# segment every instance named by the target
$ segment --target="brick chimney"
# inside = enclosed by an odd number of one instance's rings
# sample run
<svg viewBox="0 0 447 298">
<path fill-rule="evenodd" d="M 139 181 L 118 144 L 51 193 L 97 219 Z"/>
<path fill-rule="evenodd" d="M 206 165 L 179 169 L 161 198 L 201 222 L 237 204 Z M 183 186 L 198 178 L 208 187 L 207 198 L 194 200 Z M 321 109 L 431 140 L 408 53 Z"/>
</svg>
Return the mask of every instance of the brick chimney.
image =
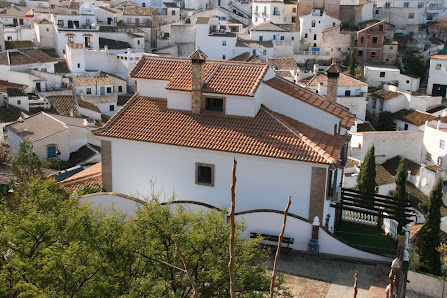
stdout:
<svg viewBox="0 0 447 298">
<path fill-rule="evenodd" d="M 205 79 L 204 74 L 204 69 L 207 56 L 198 48 L 192 55 L 191 53 L 190 57 L 192 62 L 192 114 L 200 114 L 204 109 L 204 103 L 202 99 L 202 88 L 204 84 Z"/>
<path fill-rule="evenodd" d="M 338 80 L 341 70 L 334 60 L 333 61 L 331 65 L 326 71 L 326 72 L 328 79 L 327 92 L 326 99 L 331 102 L 335 103 L 337 98 Z"/>
</svg>

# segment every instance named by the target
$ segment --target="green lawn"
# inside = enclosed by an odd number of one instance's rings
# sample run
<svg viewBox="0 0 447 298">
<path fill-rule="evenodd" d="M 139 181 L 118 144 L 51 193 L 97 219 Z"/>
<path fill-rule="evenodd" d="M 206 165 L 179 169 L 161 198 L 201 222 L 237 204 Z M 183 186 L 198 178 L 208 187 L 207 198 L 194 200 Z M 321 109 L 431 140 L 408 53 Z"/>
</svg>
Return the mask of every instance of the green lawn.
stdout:
<svg viewBox="0 0 447 298">
<path fill-rule="evenodd" d="M 396 255 L 397 242 L 390 237 L 386 236 L 383 232 L 375 227 L 370 227 L 363 225 L 353 223 L 349 222 L 341 222 L 339 228 L 336 232 L 336 235 L 352 245 L 361 249 L 374 253 L 389 255 Z"/>
</svg>

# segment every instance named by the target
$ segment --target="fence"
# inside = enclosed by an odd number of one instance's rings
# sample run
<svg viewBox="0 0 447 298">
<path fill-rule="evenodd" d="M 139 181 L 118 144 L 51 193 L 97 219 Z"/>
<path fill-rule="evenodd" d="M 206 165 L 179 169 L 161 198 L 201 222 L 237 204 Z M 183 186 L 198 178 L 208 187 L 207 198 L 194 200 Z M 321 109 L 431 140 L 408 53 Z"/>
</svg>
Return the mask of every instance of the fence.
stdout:
<svg viewBox="0 0 447 298">
<path fill-rule="evenodd" d="M 361 209 L 358 210 L 360 211 L 346 210 L 342 210 L 342 220 L 345 221 L 357 223 L 374 226 L 377 226 L 377 216 L 372 215 L 364 213 L 363 213 Z"/>
<path fill-rule="evenodd" d="M 382 226 L 382 230 L 383 230 L 385 234 L 389 236 L 395 240 L 397 240 L 398 230 L 398 222 L 395 220 L 387 218 L 384 218 L 383 221 Z"/>
</svg>

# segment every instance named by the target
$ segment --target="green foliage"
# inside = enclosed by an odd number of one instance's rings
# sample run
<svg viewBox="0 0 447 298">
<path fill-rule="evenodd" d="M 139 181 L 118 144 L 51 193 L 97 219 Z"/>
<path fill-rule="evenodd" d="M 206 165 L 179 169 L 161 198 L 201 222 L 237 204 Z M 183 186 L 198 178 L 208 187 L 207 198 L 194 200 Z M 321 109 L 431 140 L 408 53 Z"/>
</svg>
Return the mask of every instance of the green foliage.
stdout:
<svg viewBox="0 0 447 298">
<path fill-rule="evenodd" d="M 85 185 L 77 191 L 77 193 L 79 197 L 84 195 L 96 193 L 100 192 L 104 192 L 105 190 L 101 185 L 97 184 L 93 185 Z"/>
<path fill-rule="evenodd" d="M 424 225 L 419 233 L 421 235 L 417 242 L 417 250 L 420 260 L 420 264 L 419 271 L 436 275 L 441 275 L 441 264 L 440 255 L 436 248 L 440 246 L 440 234 L 441 213 L 440 209 L 442 205 L 442 191 L 443 187 L 441 178 L 439 178 L 432 190 L 429 197 L 428 210 L 426 216 Z"/>
<path fill-rule="evenodd" d="M 395 202 L 400 203 L 404 203 L 409 201 L 409 196 L 406 189 L 406 183 L 408 172 L 407 174 L 407 169 L 405 163 L 406 158 L 402 156 L 400 160 L 400 161 L 397 172 L 395 181 L 396 183 L 396 189 L 393 194 L 393 198 Z M 396 215 L 399 216 L 405 216 L 405 208 L 403 207 L 396 210 Z M 406 223 L 402 222 L 400 225 L 401 228 L 405 226 Z M 403 230 L 400 230 L 399 233 L 403 233 Z M 392 214 L 395 212 L 390 212 L 388 213 Z"/>
<path fill-rule="evenodd" d="M 354 54 L 354 50 L 352 50 L 351 53 L 350 57 L 348 73 L 353 76 L 356 76 L 356 62 Z"/>
<path fill-rule="evenodd" d="M 387 111 L 382 111 L 384 112 L 380 112 L 379 117 L 377 130 L 382 131 L 390 131 L 395 130 L 394 127 L 395 126 L 394 121 L 394 117 L 392 113 Z"/>
<path fill-rule="evenodd" d="M 407 56 L 406 58 L 406 62 L 409 69 L 413 74 L 417 76 L 422 77 L 425 75 L 426 71 L 426 64 L 424 59 L 421 55 L 417 54 L 418 55 L 411 56 Z"/>
<path fill-rule="evenodd" d="M 58 161 L 57 159 L 49 159 L 44 161 L 44 167 L 50 169 L 59 170 L 59 164 L 60 166 L 60 170 L 64 170 L 74 166 L 75 165 L 71 164 L 67 161 L 62 160 Z"/>
<path fill-rule="evenodd" d="M 359 174 L 358 174 L 356 182 L 357 182 L 355 189 L 364 192 L 371 194 L 371 197 L 367 203 L 368 204 L 372 204 L 374 198 L 376 183 L 376 173 L 375 152 L 375 148 L 373 144 L 368 150 L 361 165 Z"/>
<path fill-rule="evenodd" d="M 214 211 L 193 213 L 181 208 L 172 211 L 172 206 L 161 206 L 155 199 L 150 201 L 147 206 L 137 210 L 136 217 L 130 218 L 112 209 L 104 212 L 91 209 L 89 205 L 79 203 L 76 196 L 71 198 L 52 180 L 37 177 L 26 184 L 27 191 L 14 192 L 13 196 L 21 203 L 13 210 L 0 202 L 0 293 L 0 297 L 44 296 L 49 297 L 113 297 L 117 296 L 138 297 L 190 297 L 192 292 L 191 286 L 184 272 L 173 267 L 183 268 L 183 263 L 174 248 L 172 237 L 176 237 L 182 251 L 185 256 L 201 297 L 229 296 L 228 259 L 229 235 L 230 231 L 225 212 Z M 267 252 L 259 248 L 260 240 L 248 240 L 240 238 L 243 228 L 242 223 L 237 223 L 235 246 L 235 269 L 237 294 L 241 297 L 262 296 L 269 292 L 270 279 L 265 266 L 256 263 L 267 256 Z M 278 290 L 282 291 L 283 276 L 278 279 Z"/>
<path fill-rule="evenodd" d="M 20 146 L 18 154 L 13 158 L 12 167 L 12 172 L 16 178 L 16 182 L 29 182 L 37 176 L 43 176 L 42 168 L 43 166 L 43 161 L 39 157 L 33 150 L 32 144 L 28 141 L 24 140 Z"/>
</svg>

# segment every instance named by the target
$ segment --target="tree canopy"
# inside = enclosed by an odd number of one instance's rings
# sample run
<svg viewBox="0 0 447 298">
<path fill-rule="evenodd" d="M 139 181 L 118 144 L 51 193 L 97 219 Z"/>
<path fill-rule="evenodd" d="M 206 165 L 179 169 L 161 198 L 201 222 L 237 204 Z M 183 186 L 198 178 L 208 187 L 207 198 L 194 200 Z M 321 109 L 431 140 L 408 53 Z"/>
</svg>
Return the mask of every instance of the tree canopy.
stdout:
<svg viewBox="0 0 447 298">
<path fill-rule="evenodd" d="M 428 211 L 426 215 L 425 222 L 419 233 L 421 235 L 417 242 L 417 252 L 419 256 L 420 264 L 419 270 L 430 274 L 441 275 L 441 265 L 440 254 L 437 249 L 440 245 L 440 229 L 441 217 L 442 195 L 442 191 L 443 187 L 441 178 L 439 178 L 431 191 L 427 208 Z"/>
<path fill-rule="evenodd" d="M 377 186 L 376 181 L 376 173 L 375 152 L 375 148 L 373 144 L 368 150 L 361 165 L 359 174 L 358 174 L 356 182 L 357 182 L 355 189 L 364 192 L 374 195 L 376 186 Z M 371 201 L 373 201 L 375 197 L 371 196 Z"/>
</svg>

